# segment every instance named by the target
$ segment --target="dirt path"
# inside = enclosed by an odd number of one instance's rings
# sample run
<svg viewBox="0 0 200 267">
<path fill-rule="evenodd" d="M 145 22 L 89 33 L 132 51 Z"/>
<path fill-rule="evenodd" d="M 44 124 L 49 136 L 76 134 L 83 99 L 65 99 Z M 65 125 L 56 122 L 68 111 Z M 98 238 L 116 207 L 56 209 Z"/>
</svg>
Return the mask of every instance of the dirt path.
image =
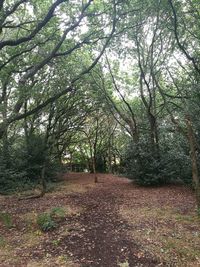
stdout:
<svg viewBox="0 0 200 267">
<path fill-rule="evenodd" d="M 125 220 L 119 217 L 118 209 L 120 203 L 120 199 L 122 199 L 121 190 L 122 186 L 130 184 L 127 180 L 116 179 L 113 181 L 108 182 L 104 176 L 99 186 L 91 191 L 75 196 L 73 201 L 78 205 L 84 206 L 85 210 L 77 220 L 81 225 L 81 229 L 73 234 L 67 237 L 62 241 L 67 248 L 76 259 L 80 262 L 82 267 L 96 266 L 107 267 L 115 267 L 126 262 L 130 267 L 135 266 L 157 266 L 158 262 L 147 255 L 140 258 L 138 255 L 140 250 L 138 244 L 134 243 L 128 236 L 127 231 L 130 227 Z"/>
<path fill-rule="evenodd" d="M 191 190 L 181 186 L 172 186 L 157 188 L 141 188 L 134 186 L 129 180 L 111 175 L 99 175 L 99 184 L 94 184 L 92 174 L 66 174 L 64 183 L 57 190 L 47 194 L 41 199 L 18 201 L 13 197 L 2 199 L 0 210 L 7 211 L 13 216 L 14 226 L 9 230 L 0 223 L 0 267 L 41 267 L 45 266 L 90 267 L 98 267 L 171 266 L 200 266 L 200 243 L 199 239 L 200 233 L 199 223 L 196 219 L 194 214 L 194 198 Z M 67 209 L 66 215 L 55 230 L 45 233 L 39 232 L 35 220 L 38 213 L 49 211 L 53 207 L 62 207 Z M 6 240 L 7 245 L 1 247 L 2 237 Z"/>
</svg>

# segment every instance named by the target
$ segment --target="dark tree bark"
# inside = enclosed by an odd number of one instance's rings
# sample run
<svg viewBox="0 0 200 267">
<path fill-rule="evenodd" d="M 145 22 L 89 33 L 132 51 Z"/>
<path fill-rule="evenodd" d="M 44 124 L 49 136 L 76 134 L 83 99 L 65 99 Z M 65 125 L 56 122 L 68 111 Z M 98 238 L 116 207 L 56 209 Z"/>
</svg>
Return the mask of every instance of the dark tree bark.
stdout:
<svg viewBox="0 0 200 267">
<path fill-rule="evenodd" d="M 198 157 L 198 152 L 197 141 L 194 132 L 191 119 L 188 113 L 185 117 L 185 119 L 187 127 L 187 136 L 190 149 L 190 154 L 192 166 L 192 173 L 193 183 L 195 191 L 196 197 L 197 206 L 199 217 L 200 215 L 200 178 L 199 174 Z"/>
</svg>

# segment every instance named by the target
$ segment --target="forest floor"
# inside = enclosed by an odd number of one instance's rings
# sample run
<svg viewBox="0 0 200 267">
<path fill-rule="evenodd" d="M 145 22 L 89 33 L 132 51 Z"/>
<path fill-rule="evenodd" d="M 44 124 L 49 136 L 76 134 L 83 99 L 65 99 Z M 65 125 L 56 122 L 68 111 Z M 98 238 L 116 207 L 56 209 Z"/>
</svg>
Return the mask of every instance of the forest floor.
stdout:
<svg viewBox="0 0 200 267">
<path fill-rule="evenodd" d="M 17 196 L 0 196 L 0 266 L 39 267 L 47 266 L 88 267 L 107 267 L 160 266 L 189 266 L 193 267 L 200 266 L 200 222 L 195 214 L 195 202 L 192 191 L 187 187 L 175 185 L 146 188 L 136 186 L 127 179 L 105 174 L 98 174 L 99 183 L 95 184 L 93 174 L 78 173 L 65 174 L 62 182 L 58 183 L 54 190 L 46 194 L 43 198 L 23 200 L 19 201 Z M 37 223 L 38 214 L 51 212 L 53 208 L 64 212 L 57 222 L 56 228 L 47 232 L 41 231 Z"/>
</svg>

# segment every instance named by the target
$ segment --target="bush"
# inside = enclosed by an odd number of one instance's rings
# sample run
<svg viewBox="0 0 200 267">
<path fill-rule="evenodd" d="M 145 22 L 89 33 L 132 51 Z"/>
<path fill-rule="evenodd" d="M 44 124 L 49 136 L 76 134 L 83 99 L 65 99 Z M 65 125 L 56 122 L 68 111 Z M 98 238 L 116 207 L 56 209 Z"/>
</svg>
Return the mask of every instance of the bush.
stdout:
<svg viewBox="0 0 200 267">
<path fill-rule="evenodd" d="M 137 184 L 146 186 L 151 185 L 163 184 L 163 183 L 167 182 L 166 177 L 164 177 L 161 170 L 162 170 L 162 164 L 159 159 L 155 157 L 151 150 L 150 145 L 143 140 L 143 141 L 137 144 L 131 143 L 128 145 L 125 156 L 125 167 L 126 175 L 130 178 L 134 180 Z"/>
<path fill-rule="evenodd" d="M 43 136 L 31 135 L 28 148 L 25 141 L 19 136 L 17 144 L 9 146 L 9 157 L 6 158 L 3 152 L 2 145 L 0 141 L 0 194 L 8 194 L 13 193 L 17 191 L 23 191 L 27 190 L 32 189 L 40 182 L 41 170 L 45 160 L 46 166 L 46 170 L 45 177 L 47 182 L 56 180 L 56 174 L 61 171 L 61 167 L 59 162 L 54 159 L 55 158 L 51 159 L 49 155 L 44 156 L 43 141 Z"/>
<path fill-rule="evenodd" d="M 18 191 L 25 190 L 29 189 L 33 187 L 33 184 L 27 176 L 27 175 L 26 171 L 21 171 L 11 168 L 13 167 L 8 168 L 3 162 L 1 162 L 0 167 L 0 193 L 3 194 L 9 194 Z"/>
<path fill-rule="evenodd" d="M 59 207 L 55 207 L 54 209 L 53 207 L 49 213 L 42 213 L 37 216 L 37 225 L 39 226 L 40 230 L 44 231 L 44 232 L 52 230 L 57 227 L 57 223 L 61 221 L 65 216 L 65 212 L 63 208 Z"/>
<path fill-rule="evenodd" d="M 65 217 L 65 212 L 63 208 L 59 207 L 55 207 L 54 209 L 53 207 L 50 213 L 50 215 L 55 221 L 59 221 Z"/>
<path fill-rule="evenodd" d="M 134 180 L 137 184 L 146 186 L 153 185 L 158 185 L 165 184 L 170 182 L 174 182 L 181 181 L 185 183 L 191 183 L 191 167 L 189 155 L 187 155 L 183 148 L 182 144 L 169 142 L 162 142 L 160 145 L 160 153 L 159 157 L 155 155 L 152 151 L 151 147 L 146 138 L 141 139 L 138 144 L 130 143 L 127 148 L 125 152 L 124 158 L 125 174 L 130 178 Z"/>
<path fill-rule="evenodd" d="M 52 229 L 56 228 L 56 224 L 49 213 L 42 213 L 38 215 L 37 220 L 37 225 L 39 226 L 40 230 L 45 232 L 47 231 L 54 230 Z"/>
</svg>

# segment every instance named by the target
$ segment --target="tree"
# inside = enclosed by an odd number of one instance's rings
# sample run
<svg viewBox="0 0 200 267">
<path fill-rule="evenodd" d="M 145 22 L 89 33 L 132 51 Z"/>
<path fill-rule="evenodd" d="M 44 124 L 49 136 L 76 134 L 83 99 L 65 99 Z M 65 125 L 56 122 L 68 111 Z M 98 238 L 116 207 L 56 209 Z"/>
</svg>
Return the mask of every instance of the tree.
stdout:
<svg viewBox="0 0 200 267">
<path fill-rule="evenodd" d="M 72 5 L 64 1 L 60 0 L 49 6 L 42 4 L 40 13 L 34 3 L 30 4 L 25 1 L 21 1 L 16 4 L 9 6 L 9 10 L 4 1 L 1 6 L 1 10 L 3 17 L 1 26 L 2 30 L 3 38 L 0 44 L 2 61 L 1 68 L 1 82 L 4 89 L 2 92 L 1 103 L 8 97 L 13 100 L 8 117 L 1 122 L 1 138 L 8 126 L 15 121 L 20 120 L 40 110 L 63 95 L 75 89 L 75 84 L 81 77 L 89 72 L 97 63 L 101 57 L 110 41 L 115 31 L 117 21 L 116 14 L 117 3 L 113 2 L 105 8 L 105 6 L 96 4 L 90 0 L 85 4 Z M 63 84 L 56 93 L 52 94 L 31 109 L 30 110 L 28 105 L 26 114 L 20 113 L 25 99 L 31 97 L 32 94 L 41 92 L 45 89 L 42 83 L 44 79 L 61 57 L 65 58 L 66 62 L 70 63 L 71 59 L 70 56 L 79 56 L 79 62 L 82 62 L 80 51 L 87 46 L 88 48 L 89 59 L 86 65 L 81 66 L 78 71 L 68 79 L 68 84 Z M 109 33 L 106 33 L 102 24 L 98 24 L 102 21 L 102 16 L 106 16 L 108 20 L 106 23 L 107 29 L 110 28 Z M 13 89 L 10 94 L 5 90 L 5 85 Z M 99 51 L 94 58 L 93 54 L 97 49 Z M 26 14 L 20 16 L 23 9 Z M 10 28 L 12 28 L 12 34 L 10 34 Z M 19 18 L 22 22 L 17 23 Z M 16 71 L 16 64 L 19 64 Z M 68 19 L 63 19 L 64 15 Z M 4 76 L 5 71 L 8 75 Z M 92 27 L 95 23 L 96 27 Z"/>
</svg>

